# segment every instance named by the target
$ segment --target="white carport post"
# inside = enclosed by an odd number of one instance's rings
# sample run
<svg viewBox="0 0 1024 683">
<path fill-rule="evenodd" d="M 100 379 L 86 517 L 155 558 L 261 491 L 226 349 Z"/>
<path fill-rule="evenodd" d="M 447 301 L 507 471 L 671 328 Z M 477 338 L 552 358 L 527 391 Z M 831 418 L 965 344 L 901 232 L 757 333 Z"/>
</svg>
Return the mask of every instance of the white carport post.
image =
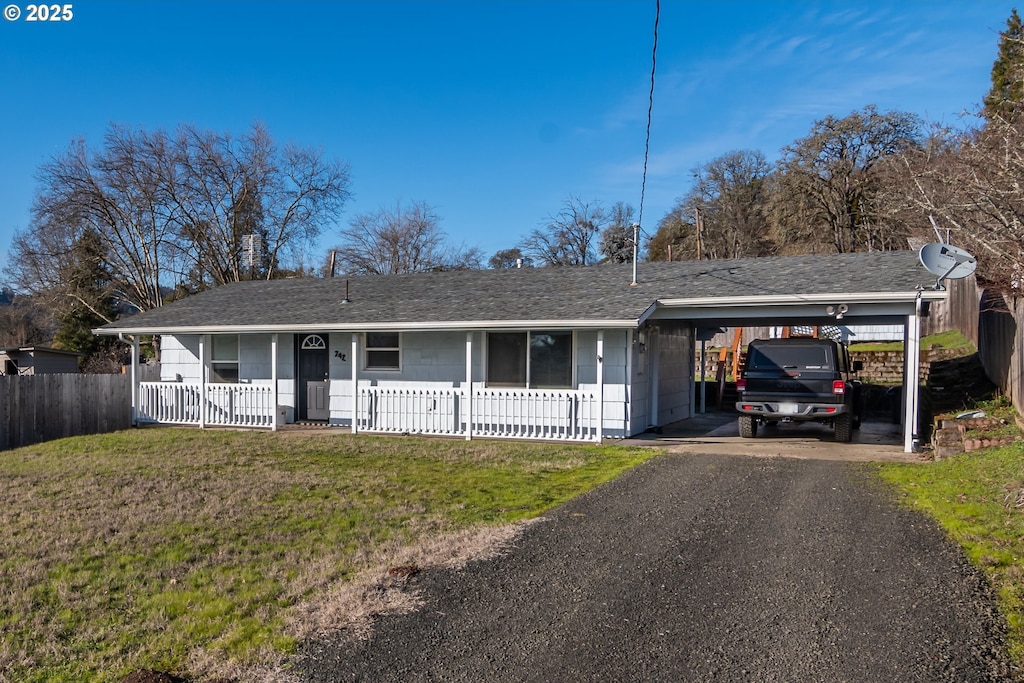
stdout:
<svg viewBox="0 0 1024 683">
<path fill-rule="evenodd" d="M 351 381 L 352 401 L 351 430 L 352 434 L 358 434 L 358 375 L 357 371 L 358 363 L 358 344 L 359 338 L 357 333 L 353 333 L 351 341 Z"/>
<path fill-rule="evenodd" d="M 271 373 L 272 391 L 271 404 L 272 414 L 271 418 L 272 422 L 272 431 L 277 431 L 278 411 L 279 400 L 278 393 L 278 333 L 273 333 L 271 339 L 271 352 L 272 362 Z"/>
<path fill-rule="evenodd" d="M 461 409 L 466 421 L 466 441 L 472 440 L 473 424 L 473 411 L 472 407 L 473 401 L 472 370 L 473 338 L 473 332 L 467 332 L 466 337 L 466 369 L 465 390 L 464 394 L 465 398 L 465 402 Z"/>
<path fill-rule="evenodd" d="M 907 317 L 904 333 L 905 366 L 904 371 L 904 451 L 908 453 L 915 452 L 918 446 L 919 420 L 918 410 L 920 389 L 919 382 L 920 352 L 920 318 L 921 294 L 919 291 L 915 304 L 915 311 Z"/>
<path fill-rule="evenodd" d="M 604 350 L 604 330 L 599 330 L 597 334 L 597 348 L 596 352 L 597 370 L 597 410 L 597 444 L 603 443 L 603 421 L 604 399 L 604 366 L 603 362 Z"/>
</svg>

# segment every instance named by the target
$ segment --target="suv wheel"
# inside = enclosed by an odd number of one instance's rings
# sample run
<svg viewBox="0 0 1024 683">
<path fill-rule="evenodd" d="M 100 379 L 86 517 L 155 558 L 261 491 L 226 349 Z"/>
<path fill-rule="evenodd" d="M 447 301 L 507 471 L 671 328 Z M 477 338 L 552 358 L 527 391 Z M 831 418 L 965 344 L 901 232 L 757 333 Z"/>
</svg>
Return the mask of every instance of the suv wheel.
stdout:
<svg viewBox="0 0 1024 683">
<path fill-rule="evenodd" d="M 853 423 L 852 414 L 847 412 L 839 415 L 835 419 L 835 440 L 841 442 L 850 442 L 852 437 L 852 431 Z"/>
<path fill-rule="evenodd" d="M 751 415 L 741 415 L 738 419 L 739 433 L 742 438 L 755 438 L 757 431 L 757 422 Z"/>
</svg>

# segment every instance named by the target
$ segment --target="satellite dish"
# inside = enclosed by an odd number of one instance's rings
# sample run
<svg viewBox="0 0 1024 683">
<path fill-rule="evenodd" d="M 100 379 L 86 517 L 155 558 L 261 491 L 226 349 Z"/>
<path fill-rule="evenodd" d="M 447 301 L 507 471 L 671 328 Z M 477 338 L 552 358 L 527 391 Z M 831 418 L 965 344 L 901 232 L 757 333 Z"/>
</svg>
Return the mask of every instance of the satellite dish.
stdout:
<svg viewBox="0 0 1024 683">
<path fill-rule="evenodd" d="M 976 258 L 967 251 L 951 245 L 940 243 L 928 243 L 920 249 L 919 256 L 922 265 L 933 274 L 937 276 L 936 289 L 942 289 L 941 282 L 944 279 L 958 279 L 963 278 L 973 273 L 977 266 Z"/>
</svg>

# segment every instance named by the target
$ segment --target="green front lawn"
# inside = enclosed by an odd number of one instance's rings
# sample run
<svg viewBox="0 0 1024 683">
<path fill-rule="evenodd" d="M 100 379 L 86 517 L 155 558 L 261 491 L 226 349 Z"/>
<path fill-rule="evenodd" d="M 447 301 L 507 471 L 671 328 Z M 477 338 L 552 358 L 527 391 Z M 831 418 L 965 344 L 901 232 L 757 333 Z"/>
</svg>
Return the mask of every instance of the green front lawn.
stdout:
<svg viewBox="0 0 1024 683">
<path fill-rule="evenodd" d="M 0 551 L 0 681 L 115 681 L 136 668 L 150 668 L 194 675 L 247 677 L 248 667 L 278 665 L 302 636 L 330 624 L 344 625 L 345 611 L 359 611 L 360 605 L 327 600 L 345 594 L 345 586 L 367 575 L 378 576 L 398 562 L 429 565 L 435 558 L 428 542 L 452 545 L 474 534 L 534 517 L 653 456 L 653 449 L 363 436 L 322 432 L 255 432 L 154 428 L 61 440 L 0 453 L 0 527 L 5 531 Z"/>
<path fill-rule="evenodd" d="M 998 596 L 1000 608 L 1008 623 L 1010 651 L 1020 670 L 1024 672 L 1024 442 L 1017 442 L 1009 446 L 970 452 L 942 461 L 917 464 L 886 464 L 878 467 L 883 479 L 897 486 L 905 503 L 933 517 L 945 528 L 952 539 L 963 547 L 969 559 L 983 570 Z"/>
</svg>

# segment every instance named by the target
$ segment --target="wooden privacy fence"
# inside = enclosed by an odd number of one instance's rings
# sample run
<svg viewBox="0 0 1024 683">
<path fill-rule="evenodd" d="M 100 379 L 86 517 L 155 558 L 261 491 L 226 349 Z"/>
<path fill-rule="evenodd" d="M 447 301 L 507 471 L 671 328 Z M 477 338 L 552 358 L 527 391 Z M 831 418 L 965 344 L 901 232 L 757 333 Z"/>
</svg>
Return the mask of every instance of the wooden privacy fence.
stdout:
<svg viewBox="0 0 1024 683">
<path fill-rule="evenodd" d="M 1024 414 L 1024 299 L 984 288 L 973 275 L 966 278 L 944 282 L 950 293 L 948 300 L 931 322 L 941 329 L 957 328 L 977 346 L 979 357 L 987 376 L 1014 405 L 1018 413 Z"/>
<path fill-rule="evenodd" d="M 76 435 L 110 432 L 131 427 L 131 375 L 121 374 L 43 374 L 19 376 L 0 376 L 0 450 Z"/>
</svg>

